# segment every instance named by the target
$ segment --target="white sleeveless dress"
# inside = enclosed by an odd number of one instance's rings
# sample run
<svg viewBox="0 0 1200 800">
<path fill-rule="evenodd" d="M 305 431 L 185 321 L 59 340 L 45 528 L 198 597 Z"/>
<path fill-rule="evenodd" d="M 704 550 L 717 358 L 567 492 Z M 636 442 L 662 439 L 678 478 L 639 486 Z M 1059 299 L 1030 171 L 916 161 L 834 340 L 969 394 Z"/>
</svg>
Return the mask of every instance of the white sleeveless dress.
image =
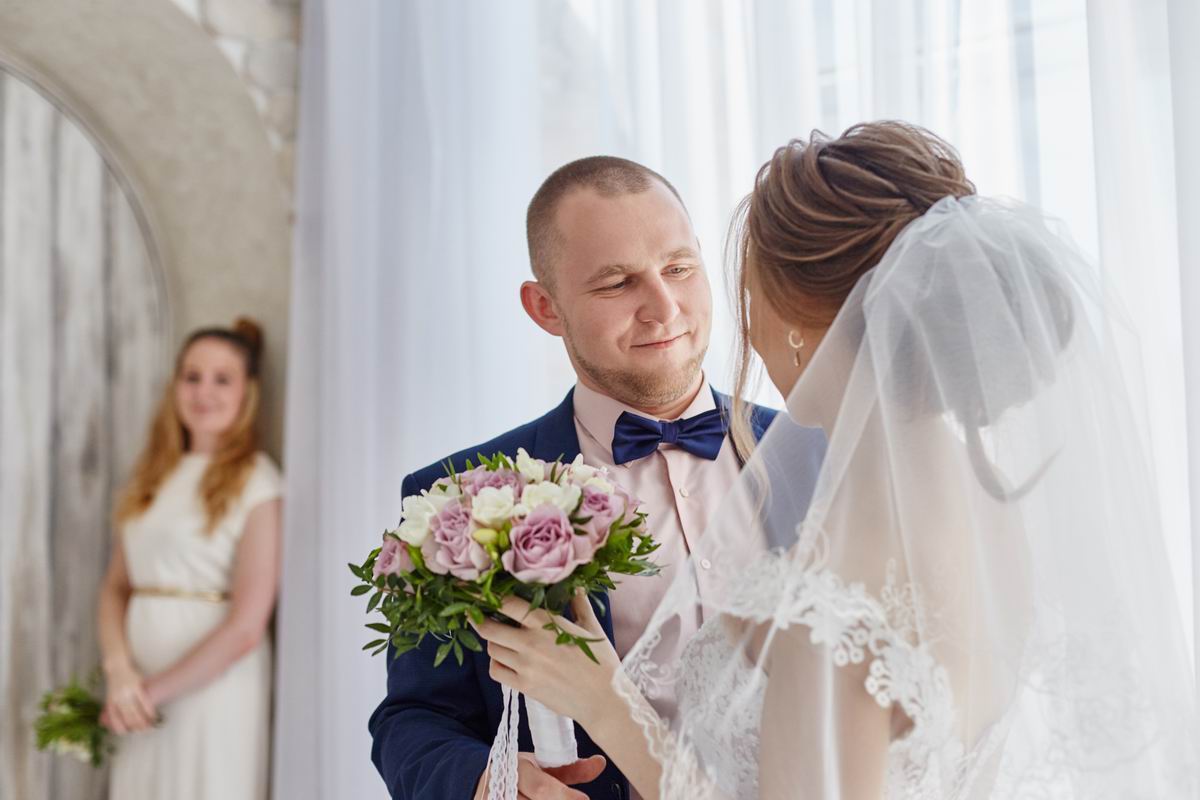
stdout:
<svg viewBox="0 0 1200 800">
<path fill-rule="evenodd" d="M 230 591 L 235 554 L 250 510 L 282 494 L 280 471 L 266 454 L 260 452 L 243 492 L 211 534 L 205 532 L 205 516 L 198 490 L 209 456 L 188 453 L 164 483 L 149 510 L 125 525 L 121 537 L 131 586 L 212 595 L 209 599 L 134 594 L 127 609 L 126 632 L 135 666 L 148 677 L 174 664 L 224 620 L 229 603 L 215 598 Z M 150 730 L 119 737 L 110 777 L 110 797 L 117 800 L 259 800 L 267 798 L 272 661 L 270 643 L 266 640 L 208 685 L 159 707 L 163 723 Z"/>
</svg>

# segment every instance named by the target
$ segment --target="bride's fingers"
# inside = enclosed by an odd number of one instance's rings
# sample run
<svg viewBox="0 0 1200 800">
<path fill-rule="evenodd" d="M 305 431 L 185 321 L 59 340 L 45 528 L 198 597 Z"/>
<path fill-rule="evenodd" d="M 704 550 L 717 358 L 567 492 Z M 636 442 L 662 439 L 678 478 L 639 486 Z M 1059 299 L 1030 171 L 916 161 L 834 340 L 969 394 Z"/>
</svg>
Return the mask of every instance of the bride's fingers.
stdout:
<svg viewBox="0 0 1200 800">
<path fill-rule="evenodd" d="M 518 673 L 494 658 L 490 661 L 489 670 L 489 676 L 494 680 L 517 691 L 522 690 Z"/>
<path fill-rule="evenodd" d="M 501 645 L 511 650 L 518 650 L 526 633 L 524 628 L 516 628 L 490 620 L 486 620 L 481 624 L 471 624 L 475 631 L 487 641 Z"/>
<path fill-rule="evenodd" d="M 504 599 L 500 610 L 507 616 L 519 622 L 523 630 L 495 623 L 484 622 L 484 626 L 495 625 L 497 628 L 489 628 L 490 633 L 483 633 L 480 625 L 476 628 L 489 640 L 502 642 L 511 647 L 519 648 L 519 639 L 513 637 L 514 631 L 519 638 L 527 630 L 539 630 L 552 621 L 565 631 L 573 635 L 588 638 L 605 635 L 584 594 L 583 605 L 588 607 L 586 616 L 579 618 L 588 623 L 582 626 L 563 617 L 551 614 L 543 609 L 532 610 L 528 602 L 514 596 Z M 576 610 L 576 616 L 579 617 L 580 611 Z"/>
<path fill-rule="evenodd" d="M 527 601 L 515 596 L 508 596 L 502 603 L 500 611 L 510 618 L 520 623 L 525 628 L 540 628 L 550 621 L 550 615 L 543 609 L 534 610 Z"/>
<path fill-rule="evenodd" d="M 517 651 L 494 642 L 489 642 L 487 646 L 487 653 L 492 660 L 498 662 L 511 669 L 517 670 L 520 666 L 519 661 L 520 655 Z"/>
<path fill-rule="evenodd" d="M 143 689 L 139 688 L 135 696 L 137 704 L 148 725 L 153 725 L 157 715 L 156 710 Z"/>
<path fill-rule="evenodd" d="M 591 603 L 586 593 L 581 590 L 572 597 L 571 603 L 577 625 L 593 636 L 603 636 L 604 632 Z"/>
</svg>

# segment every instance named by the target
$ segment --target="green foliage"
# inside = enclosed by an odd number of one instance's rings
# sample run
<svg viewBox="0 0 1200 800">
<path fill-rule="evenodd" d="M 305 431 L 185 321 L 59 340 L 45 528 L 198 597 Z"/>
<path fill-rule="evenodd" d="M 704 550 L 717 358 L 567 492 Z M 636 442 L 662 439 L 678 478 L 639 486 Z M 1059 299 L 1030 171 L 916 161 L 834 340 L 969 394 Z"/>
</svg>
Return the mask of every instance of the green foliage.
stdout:
<svg viewBox="0 0 1200 800">
<path fill-rule="evenodd" d="M 38 750 L 50 750 L 63 755 L 71 755 L 98 768 L 103 764 L 105 757 L 115 749 L 109 731 L 100 724 L 100 717 L 104 704 L 89 690 L 74 680 L 65 686 L 46 693 L 40 703 L 42 714 L 35 720 L 34 728 Z"/>
</svg>

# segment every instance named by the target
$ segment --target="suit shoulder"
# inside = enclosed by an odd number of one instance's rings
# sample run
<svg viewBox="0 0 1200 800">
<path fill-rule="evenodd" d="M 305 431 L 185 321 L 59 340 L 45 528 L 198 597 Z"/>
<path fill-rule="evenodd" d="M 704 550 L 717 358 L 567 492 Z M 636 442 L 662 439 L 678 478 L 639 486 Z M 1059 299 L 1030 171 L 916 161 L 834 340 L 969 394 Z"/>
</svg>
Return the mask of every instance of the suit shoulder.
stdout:
<svg viewBox="0 0 1200 800">
<path fill-rule="evenodd" d="M 772 408 L 755 404 L 751 404 L 751 417 L 753 421 L 763 429 L 770 425 L 774 420 L 779 412 L 777 409 Z"/>
</svg>

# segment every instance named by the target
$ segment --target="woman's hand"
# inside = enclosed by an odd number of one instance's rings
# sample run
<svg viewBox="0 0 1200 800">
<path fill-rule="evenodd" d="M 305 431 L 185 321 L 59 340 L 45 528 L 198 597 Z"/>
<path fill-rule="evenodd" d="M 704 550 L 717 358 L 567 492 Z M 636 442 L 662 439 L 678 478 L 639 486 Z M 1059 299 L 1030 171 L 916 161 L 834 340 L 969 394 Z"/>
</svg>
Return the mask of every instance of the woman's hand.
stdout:
<svg viewBox="0 0 1200 800">
<path fill-rule="evenodd" d="M 146 691 L 142 676 L 132 665 L 122 664 L 106 672 L 106 694 L 104 708 L 101 715 L 100 722 L 118 735 L 144 730 L 151 727 L 156 723 L 158 716 L 157 711 Z"/>
<path fill-rule="evenodd" d="M 586 596 L 580 592 L 571 600 L 576 623 L 557 617 L 553 618 L 565 632 L 592 640 L 589 646 L 600 663 L 594 662 L 576 646 L 555 644 L 556 633 L 542 629 L 553 617 L 543 609 L 532 611 L 526 601 L 513 597 L 507 599 L 501 609 L 504 614 L 521 623 L 520 628 L 489 620 L 475 628 L 488 643 L 487 650 L 491 660 L 490 674 L 493 679 L 538 701 L 555 712 L 571 718 L 586 728 L 612 708 L 614 702 L 621 702 L 612 686 L 612 679 L 619 666 L 619 657 L 605 635 Z"/>
</svg>

